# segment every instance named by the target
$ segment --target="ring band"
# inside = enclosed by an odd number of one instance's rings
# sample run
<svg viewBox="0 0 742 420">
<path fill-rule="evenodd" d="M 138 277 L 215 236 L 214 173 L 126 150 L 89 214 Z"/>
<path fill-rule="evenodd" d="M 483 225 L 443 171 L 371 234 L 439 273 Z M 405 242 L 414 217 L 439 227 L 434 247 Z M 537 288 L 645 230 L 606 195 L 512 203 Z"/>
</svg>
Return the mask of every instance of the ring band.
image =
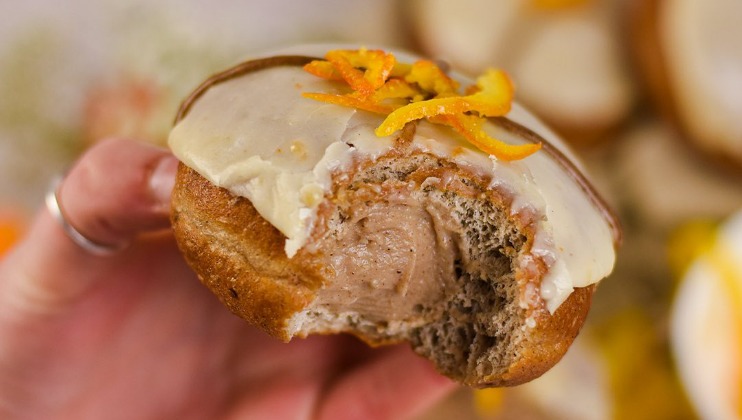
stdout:
<svg viewBox="0 0 742 420">
<path fill-rule="evenodd" d="M 70 239 L 78 246 L 90 254 L 98 256 L 109 256 L 119 252 L 128 246 L 128 243 L 116 245 L 103 244 L 93 241 L 84 235 L 68 222 L 60 204 L 59 195 L 59 189 L 63 179 L 61 176 L 55 178 L 52 182 L 45 196 L 45 203 L 48 210 L 53 217 L 59 224 Z"/>
</svg>

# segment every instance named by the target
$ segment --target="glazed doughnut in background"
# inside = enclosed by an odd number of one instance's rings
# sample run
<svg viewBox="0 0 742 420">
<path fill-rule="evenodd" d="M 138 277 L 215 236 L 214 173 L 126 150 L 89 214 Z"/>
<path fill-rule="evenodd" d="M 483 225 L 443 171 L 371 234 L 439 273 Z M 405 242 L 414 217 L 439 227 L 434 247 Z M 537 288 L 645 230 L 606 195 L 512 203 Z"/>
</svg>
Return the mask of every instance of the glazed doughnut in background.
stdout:
<svg viewBox="0 0 742 420">
<path fill-rule="evenodd" d="M 494 2 L 483 0 L 458 1 L 455 8 L 446 0 L 414 0 L 406 3 L 406 16 L 413 28 L 415 42 L 428 55 L 450 61 L 455 67 L 474 74 L 489 66 L 501 67 L 510 72 L 515 82 L 520 100 L 574 145 L 588 145 L 610 138 L 610 134 L 624 124 L 633 111 L 635 93 L 632 77 L 626 62 L 620 21 L 615 18 L 621 2 L 613 0 L 573 1 L 551 1 L 506 0 Z"/>
<path fill-rule="evenodd" d="M 714 163 L 733 168 L 739 178 L 742 174 L 742 77 L 742 2 L 735 0 L 631 0 L 628 19 L 631 24 L 632 49 L 639 70 L 652 100 L 662 115 L 681 129 L 686 140 Z"/>
<path fill-rule="evenodd" d="M 679 375 L 688 394 L 702 418 L 711 419 L 727 419 L 738 418 L 742 412 L 742 361 L 740 350 L 742 346 L 742 212 L 738 212 L 720 224 L 702 220 L 687 223 L 677 231 L 673 238 L 671 248 L 679 283 L 671 312 L 670 337 Z"/>
</svg>

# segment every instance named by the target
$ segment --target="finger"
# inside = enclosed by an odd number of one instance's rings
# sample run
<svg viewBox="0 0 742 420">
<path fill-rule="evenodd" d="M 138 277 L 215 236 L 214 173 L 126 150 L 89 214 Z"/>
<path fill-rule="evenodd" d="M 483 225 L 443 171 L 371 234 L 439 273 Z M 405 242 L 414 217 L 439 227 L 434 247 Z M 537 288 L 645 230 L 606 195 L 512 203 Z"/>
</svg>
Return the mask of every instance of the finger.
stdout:
<svg viewBox="0 0 742 420">
<path fill-rule="evenodd" d="M 421 413 L 456 388 L 454 383 L 436 372 L 428 361 L 415 354 L 408 348 L 400 346 L 389 351 L 379 358 L 357 368 L 334 383 L 326 395 L 319 412 L 318 419 L 395 419 L 408 418 Z"/>
<path fill-rule="evenodd" d="M 68 222 L 89 239 L 97 243 L 115 245 L 125 243 L 142 231 L 168 226 L 170 200 L 177 160 L 165 150 L 147 144 L 121 139 L 110 139 L 102 142 L 88 152 L 71 170 L 58 191 L 58 196 Z"/>
<path fill-rule="evenodd" d="M 120 244 L 131 240 L 138 235 L 168 226 L 169 203 L 177 162 L 166 150 L 142 143 L 128 140 L 114 139 L 103 141 L 89 150 L 71 170 L 58 191 L 58 200 L 69 223 L 90 240 L 103 244 Z M 111 258 L 102 258 L 92 255 L 72 241 L 46 208 L 39 213 L 27 236 L 2 263 L 3 272 L 0 276 L 0 303 L 25 309 L 34 308 L 41 310 L 62 306 L 79 296 L 100 278 L 114 273 L 128 262 L 138 250 L 129 249 Z"/>
</svg>

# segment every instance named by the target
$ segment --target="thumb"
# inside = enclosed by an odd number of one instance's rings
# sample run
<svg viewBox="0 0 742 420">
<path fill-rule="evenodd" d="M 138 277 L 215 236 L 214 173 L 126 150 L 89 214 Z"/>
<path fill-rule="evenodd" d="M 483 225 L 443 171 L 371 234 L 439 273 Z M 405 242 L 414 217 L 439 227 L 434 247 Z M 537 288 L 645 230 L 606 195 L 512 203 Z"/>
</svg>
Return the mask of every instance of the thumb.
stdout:
<svg viewBox="0 0 742 420">
<path fill-rule="evenodd" d="M 133 242 L 132 246 L 112 256 L 106 257 L 97 256 L 82 248 L 74 241 L 46 208 L 40 211 L 26 237 L 6 258 L 0 268 L 0 303 L 35 307 L 42 311 L 72 300 L 90 287 L 98 279 L 123 267 L 137 255 L 137 236 L 169 226 L 169 202 L 178 162 L 168 151 L 148 144 L 122 139 L 109 139 L 96 144 L 74 165 L 57 190 L 57 199 L 65 221 L 87 239 L 97 244 L 119 246 Z"/>
</svg>

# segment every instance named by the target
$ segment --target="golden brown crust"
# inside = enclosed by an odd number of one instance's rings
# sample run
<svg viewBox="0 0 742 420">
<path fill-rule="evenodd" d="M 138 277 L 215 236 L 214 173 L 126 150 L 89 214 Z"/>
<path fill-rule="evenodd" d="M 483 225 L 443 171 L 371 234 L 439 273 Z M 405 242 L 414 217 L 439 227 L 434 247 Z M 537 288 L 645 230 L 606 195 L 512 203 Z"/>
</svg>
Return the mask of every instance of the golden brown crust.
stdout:
<svg viewBox="0 0 742 420">
<path fill-rule="evenodd" d="M 576 288 L 566 301 L 560 305 L 553 315 L 544 309 L 539 310 L 534 318 L 535 322 L 527 335 L 525 342 L 521 344 L 520 357 L 510 366 L 505 374 L 498 378 L 487 379 L 473 386 L 512 386 L 521 384 L 539 377 L 558 362 L 564 355 L 579 333 L 581 328 L 585 321 L 589 310 L 596 285 L 592 285 L 584 288 Z"/>
<path fill-rule="evenodd" d="M 234 196 L 224 189 L 216 187 L 187 166 L 180 163 L 172 200 L 172 222 L 176 238 L 183 254 L 200 279 L 232 312 L 276 337 L 285 341 L 289 340 L 286 329 L 286 322 L 290 316 L 308 304 L 321 281 L 314 270 L 316 266 L 305 257 L 288 259 L 284 251 L 285 237 L 259 215 L 248 199 Z"/>
</svg>

